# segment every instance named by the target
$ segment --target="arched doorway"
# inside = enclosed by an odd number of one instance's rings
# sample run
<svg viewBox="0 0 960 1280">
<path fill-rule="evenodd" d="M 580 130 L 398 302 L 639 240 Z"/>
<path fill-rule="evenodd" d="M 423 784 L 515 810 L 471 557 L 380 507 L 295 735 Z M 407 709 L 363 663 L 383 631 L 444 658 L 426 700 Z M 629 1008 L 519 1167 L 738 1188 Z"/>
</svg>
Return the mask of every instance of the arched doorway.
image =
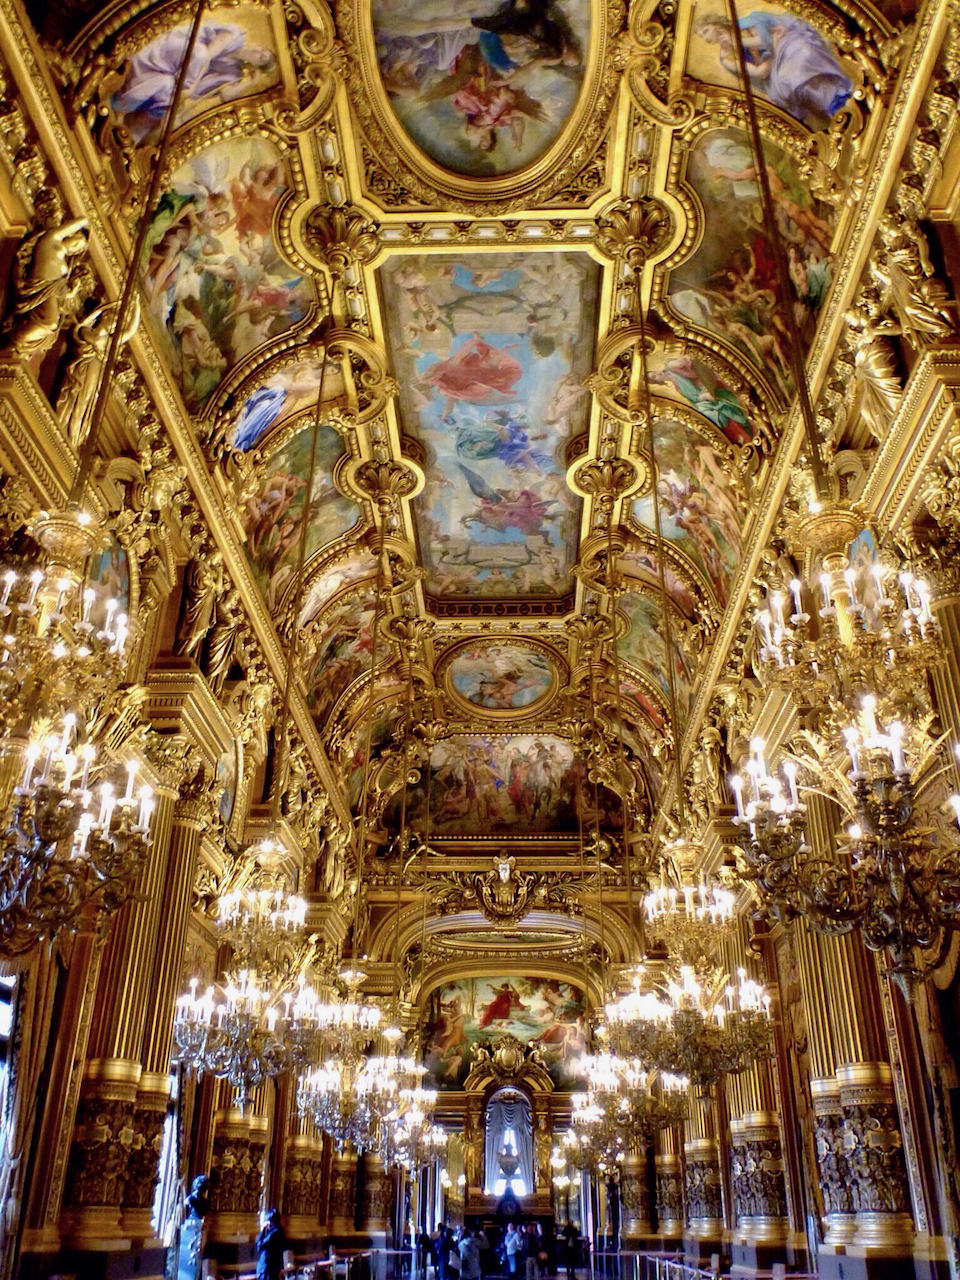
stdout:
<svg viewBox="0 0 960 1280">
<path fill-rule="evenodd" d="M 512 1086 L 505 1086 L 495 1091 L 488 1100 L 485 1111 L 484 1166 L 484 1192 L 501 1197 L 510 1188 L 518 1197 L 530 1194 L 534 1188 L 533 1126 L 530 1101 L 525 1092 Z"/>
</svg>

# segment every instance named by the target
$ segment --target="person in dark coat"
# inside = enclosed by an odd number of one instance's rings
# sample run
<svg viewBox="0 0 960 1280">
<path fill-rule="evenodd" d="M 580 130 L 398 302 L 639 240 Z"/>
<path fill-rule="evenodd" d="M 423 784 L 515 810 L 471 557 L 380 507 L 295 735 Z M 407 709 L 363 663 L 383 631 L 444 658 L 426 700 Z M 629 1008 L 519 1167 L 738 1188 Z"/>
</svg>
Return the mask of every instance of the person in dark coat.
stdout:
<svg viewBox="0 0 960 1280">
<path fill-rule="evenodd" d="M 287 1239 L 281 1223 L 280 1213 L 275 1208 L 268 1212 L 266 1222 L 258 1235 L 256 1243 L 257 1257 L 256 1280 L 280 1280 L 284 1266 L 283 1255 L 287 1247 Z"/>
</svg>

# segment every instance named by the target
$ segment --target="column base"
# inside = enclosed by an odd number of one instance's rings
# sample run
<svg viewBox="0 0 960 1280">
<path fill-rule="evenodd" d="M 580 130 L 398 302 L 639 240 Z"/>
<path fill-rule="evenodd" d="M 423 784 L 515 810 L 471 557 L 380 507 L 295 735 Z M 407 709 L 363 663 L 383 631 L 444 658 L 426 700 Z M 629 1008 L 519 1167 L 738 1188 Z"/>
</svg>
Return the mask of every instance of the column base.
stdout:
<svg viewBox="0 0 960 1280">
<path fill-rule="evenodd" d="M 122 1236 L 120 1224 L 121 1214 L 119 1207 L 102 1205 L 67 1207 L 60 1215 L 60 1236 L 65 1246 L 81 1250 L 94 1249 L 98 1252 L 129 1252 L 132 1247 L 132 1240 Z"/>
<path fill-rule="evenodd" d="M 208 1215 L 205 1220 L 208 1227 L 208 1241 L 212 1244 L 246 1244 L 255 1240 L 258 1230 L 258 1217 L 257 1213 L 218 1211 Z"/>
<path fill-rule="evenodd" d="M 832 1248 L 841 1248 L 853 1240 L 856 1233 L 856 1217 L 851 1213 L 831 1213 L 825 1216 L 824 1224 L 825 1228 L 824 1244 Z"/>
<path fill-rule="evenodd" d="M 682 1242 L 685 1262 L 696 1267 L 709 1265 L 712 1254 L 724 1255 L 727 1251 L 724 1240 L 724 1228 L 722 1220 L 707 1220 L 692 1221 L 684 1234 Z"/>
<path fill-rule="evenodd" d="M 153 1237 L 152 1216 L 152 1209 L 124 1209 L 120 1221 L 120 1230 L 127 1236 L 133 1240 L 142 1242 L 144 1247 L 161 1247 L 160 1242 Z"/>
<path fill-rule="evenodd" d="M 912 1218 L 907 1213 L 886 1213 L 858 1212 L 855 1216 L 856 1229 L 852 1245 L 854 1249 L 866 1251 L 898 1249 L 911 1250 L 915 1234 Z"/>
</svg>

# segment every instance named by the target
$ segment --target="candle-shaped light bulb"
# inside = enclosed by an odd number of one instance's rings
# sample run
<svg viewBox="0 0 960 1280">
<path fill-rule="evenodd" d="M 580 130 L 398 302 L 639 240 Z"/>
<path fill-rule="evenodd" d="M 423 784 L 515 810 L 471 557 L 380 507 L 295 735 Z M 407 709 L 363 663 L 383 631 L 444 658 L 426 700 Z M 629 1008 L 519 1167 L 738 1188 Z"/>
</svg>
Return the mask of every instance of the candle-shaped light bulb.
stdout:
<svg viewBox="0 0 960 1280">
<path fill-rule="evenodd" d="M 905 774 L 907 770 L 903 748 L 904 726 L 898 721 L 894 721 L 889 725 L 888 736 L 893 770 L 895 774 Z"/>
<path fill-rule="evenodd" d="M 955 820 L 960 828 L 960 795 L 954 794 L 949 797 L 949 802 L 953 809 Z"/>
<path fill-rule="evenodd" d="M 118 601 L 113 598 L 109 598 L 106 604 L 106 616 L 104 624 L 104 633 L 108 639 L 112 639 L 111 631 L 113 615 L 118 610 Z"/>
<path fill-rule="evenodd" d="M 124 801 L 129 803 L 133 798 L 134 786 L 138 767 L 136 761 L 131 760 L 126 764 L 127 776 L 127 784 L 124 796 Z"/>
<path fill-rule="evenodd" d="M 153 790 L 149 785 L 145 785 L 141 788 L 140 795 L 140 809 L 138 822 L 139 828 L 146 829 L 149 825 L 153 807 Z"/>
<path fill-rule="evenodd" d="M 831 579 L 829 573 L 823 573 L 820 578 L 820 584 L 822 593 L 824 610 L 830 610 L 831 606 L 831 599 L 830 595 L 831 583 Z"/>
<path fill-rule="evenodd" d="M 844 576 L 850 596 L 850 603 L 852 607 L 856 607 L 858 602 L 856 596 L 856 572 L 853 568 L 849 568 L 844 572 Z"/>
<path fill-rule="evenodd" d="M 76 715 L 72 713 L 67 713 L 64 717 L 64 727 L 63 732 L 59 746 L 59 755 L 64 758 L 67 753 L 73 730 L 76 724 Z"/>
<path fill-rule="evenodd" d="M 851 761 L 852 771 L 855 775 L 861 772 L 860 766 L 859 747 L 859 735 L 856 729 L 851 726 L 843 730 L 843 735 Z"/>
<path fill-rule="evenodd" d="M 86 623 L 93 604 L 96 597 L 96 592 L 92 587 L 88 587 L 83 591 L 82 600 L 82 605 L 81 622 Z"/>
<path fill-rule="evenodd" d="M 7 570 L 3 576 L 3 583 L 2 596 L 0 596 L 0 607 L 6 607 L 13 586 L 16 580 L 16 573 L 12 570 Z"/>
<path fill-rule="evenodd" d="M 794 605 L 794 612 L 795 616 L 799 616 L 803 613 L 802 606 L 802 582 L 798 579 L 792 579 L 789 585 Z"/>
<path fill-rule="evenodd" d="M 775 593 L 770 597 L 774 618 L 778 627 L 782 630 L 784 625 L 783 609 L 784 597 L 779 593 Z"/>
<path fill-rule="evenodd" d="M 28 607 L 33 605 L 40 586 L 44 578 L 43 570 L 37 569 L 30 575 L 31 589 L 27 602 Z"/>
<path fill-rule="evenodd" d="M 744 817 L 743 793 L 743 781 L 741 775 L 733 775 L 730 779 L 731 788 L 734 794 L 737 812 L 737 816 L 741 818 Z"/>
<path fill-rule="evenodd" d="M 927 583 L 923 580 L 917 579 L 915 583 L 916 592 L 920 601 L 921 611 L 921 622 L 932 622 L 932 616 L 930 608 L 930 592 Z"/>
<path fill-rule="evenodd" d="M 21 788 L 25 790 L 30 786 L 32 780 L 35 764 L 40 752 L 39 746 L 33 744 L 28 747 L 26 754 L 24 775 L 21 784 Z"/>
<path fill-rule="evenodd" d="M 767 775 L 763 754 L 765 743 L 762 738 L 757 737 L 751 740 L 751 749 L 754 753 L 757 762 L 758 776 L 761 781 L 765 780 Z"/>
</svg>

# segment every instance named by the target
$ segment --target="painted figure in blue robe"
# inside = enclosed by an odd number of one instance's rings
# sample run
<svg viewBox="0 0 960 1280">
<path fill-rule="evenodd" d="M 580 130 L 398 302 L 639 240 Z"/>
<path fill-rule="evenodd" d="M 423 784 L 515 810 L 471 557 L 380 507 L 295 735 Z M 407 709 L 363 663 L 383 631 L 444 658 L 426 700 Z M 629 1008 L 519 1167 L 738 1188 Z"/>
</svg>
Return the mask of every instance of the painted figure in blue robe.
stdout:
<svg viewBox="0 0 960 1280">
<path fill-rule="evenodd" d="M 854 86 L 827 40 L 810 23 L 792 15 L 755 11 L 739 19 L 748 71 L 754 90 L 814 131 L 823 130 L 851 96 Z M 707 15 L 698 25 L 699 34 L 710 43 L 718 44 L 720 61 L 725 70 L 739 79 L 737 56 L 729 21 L 720 15 Z"/>
<path fill-rule="evenodd" d="M 532 437 L 522 415 L 515 410 L 495 410 L 485 414 L 482 422 L 462 425 L 458 428 L 456 446 L 459 457 L 474 462 L 496 457 L 512 470 L 551 468 L 553 460 L 548 452 L 536 446 L 532 441 L 545 438 L 545 433 Z"/>
<path fill-rule="evenodd" d="M 236 24 L 208 22 L 201 26 L 184 84 L 180 120 L 189 113 L 190 105 L 200 103 L 203 99 L 236 98 L 238 85 L 250 82 L 255 72 L 268 72 L 275 64 L 274 55 L 268 49 L 248 45 L 248 33 Z M 175 84 L 186 49 L 190 29 L 186 24 L 163 33 L 131 57 L 125 83 L 112 99 L 113 108 L 124 117 L 136 140 L 142 143 L 157 129 L 172 99 Z"/>
</svg>

